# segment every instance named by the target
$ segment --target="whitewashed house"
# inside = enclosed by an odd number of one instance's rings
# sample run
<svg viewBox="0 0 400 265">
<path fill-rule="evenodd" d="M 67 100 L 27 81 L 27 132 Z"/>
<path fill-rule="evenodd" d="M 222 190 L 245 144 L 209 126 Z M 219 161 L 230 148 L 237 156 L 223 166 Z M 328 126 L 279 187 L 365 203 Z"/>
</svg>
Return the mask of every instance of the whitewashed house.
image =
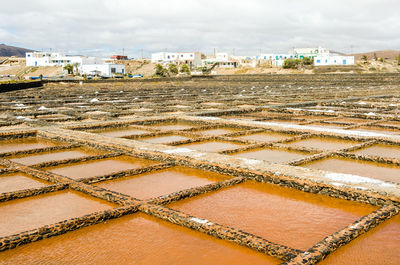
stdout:
<svg viewBox="0 0 400 265">
<path fill-rule="evenodd" d="M 273 66 L 281 67 L 286 59 L 302 59 L 307 57 L 314 59 L 314 66 L 329 65 L 354 65 L 354 56 L 342 56 L 335 54 L 331 54 L 327 48 L 319 47 L 315 48 L 295 48 L 288 53 L 266 54 L 260 54 L 260 60 L 270 60 Z"/>
<path fill-rule="evenodd" d="M 257 67 L 257 56 L 231 56 L 231 59 L 235 61 L 237 61 L 238 65 L 244 67 L 248 67 L 253 68 Z"/>
<path fill-rule="evenodd" d="M 329 56 L 330 52 L 327 48 L 319 47 L 315 48 L 294 48 L 293 51 L 289 52 L 290 53 L 295 55 L 296 57 L 301 59 L 305 57 L 313 58 L 317 56 Z"/>
<path fill-rule="evenodd" d="M 285 60 L 288 59 L 293 59 L 297 58 L 295 54 L 291 53 L 279 53 L 275 54 L 261 54 L 259 58 L 260 58 L 261 61 L 271 61 L 271 64 L 276 67 L 278 67 L 282 66 Z"/>
<path fill-rule="evenodd" d="M 354 65 L 355 63 L 354 56 L 350 56 L 330 55 L 326 56 L 320 55 L 315 57 L 314 58 L 314 65 L 317 66 L 339 65 Z"/>
<path fill-rule="evenodd" d="M 65 55 L 60 53 L 42 52 L 27 52 L 26 55 L 26 66 L 65 66 L 68 64 L 76 64 L 76 63 L 80 65 L 82 64 L 86 57 L 82 56 L 73 56 Z"/>
<path fill-rule="evenodd" d="M 125 65 L 123 64 L 114 64 L 103 63 L 99 64 L 84 64 L 79 67 L 79 72 L 82 76 L 83 74 L 90 75 L 96 75 L 100 76 L 111 77 L 115 75 L 121 75 L 125 74 Z"/>
<path fill-rule="evenodd" d="M 165 64 L 169 64 L 173 63 L 174 64 L 181 65 L 185 64 L 189 66 L 190 67 L 197 67 L 201 66 L 202 63 L 201 58 L 201 53 L 197 52 L 179 52 L 175 53 L 165 52 L 161 52 L 157 53 L 153 53 L 152 56 L 152 62 L 155 63 Z"/>
<path fill-rule="evenodd" d="M 211 56 L 208 58 L 202 60 L 203 67 L 204 66 L 208 66 L 216 64 L 221 68 L 236 68 L 238 64 L 239 63 L 235 60 L 230 59 L 228 53 L 216 53 L 215 55 Z"/>
</svg>

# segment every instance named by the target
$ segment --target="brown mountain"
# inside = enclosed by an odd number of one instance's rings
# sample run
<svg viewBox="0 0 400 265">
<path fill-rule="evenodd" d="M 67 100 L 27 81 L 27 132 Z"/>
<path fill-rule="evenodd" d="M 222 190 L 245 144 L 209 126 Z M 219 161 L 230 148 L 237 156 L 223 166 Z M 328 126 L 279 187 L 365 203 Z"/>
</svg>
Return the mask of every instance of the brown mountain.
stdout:
<svg viewBox="0 0 400 265">
<path fill-rule="evenodd" d="M 0 57 L 9 57 L 13 56 L 20 57 L 25 57 L 25 53 L 28 52 L 32 52 L 33 50 L 22 48 L 11 46 L 9 46 L 4 44 L 0 44 Z"/>
<path fill-rule="evenodd" d="M 375 53 L 377 58 L 392 59 L 396 59 L 400 53 L 400 51 L 398 50 L 381 50 L 379 51 L 375 51 L 363 53 L 353 54 L 350 55 L 355 56 L 356 61 L 357 60 L 360 60 L 363 55 L 365 55 L 370 59 L 374 58 L 374 55 Z"/>
</svg>

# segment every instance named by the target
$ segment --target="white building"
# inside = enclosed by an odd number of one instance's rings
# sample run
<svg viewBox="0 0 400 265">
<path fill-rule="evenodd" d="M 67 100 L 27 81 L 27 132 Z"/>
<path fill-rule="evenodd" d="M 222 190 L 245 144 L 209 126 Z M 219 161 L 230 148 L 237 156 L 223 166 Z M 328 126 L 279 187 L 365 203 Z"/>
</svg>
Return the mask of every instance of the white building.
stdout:
<svg viewBox="0 0 400 265">
<path fill-rule="evenodd" d="M 120 74 L 125 74 L 125 65 L 121 64 L 109 64 L 104 63 L 100 64 L 84 64 L 79 67 L 79 73 L 83 75 L 83 74 L 90 75 L 96 75 L 110 77 Z"/>
<path fill-rule="evenodd" d="M 314 65 L 317 66 L 337 65 L 354 65 L 354 56 L 350 56 L 330 55 L 326 56 L 322 55 L 320 55 L 315 57 L 314 58 Z"/>
<path fill-rule="evenodd" d="M 243 67 L 247 67 L 254 68 L 257 66 L 257 56 L 232 56 L 231 59 L 238 62 L 238 66 L 239 65 Z"/>
<path fill-rule="evenodd" d="M 235 60 L 230 59 L 228 53 L 216 53 L 215 55 L 210 57 L 203 60 L 202 61 L 203 66 L 207 66 L 211 65 L 216 64 L 221 68 L 236 68 L 238 64 L 239 63 Z"/>
<path fill-rule="evenodd" d="M 292 52 L 288 52 L 298 56 L 296 57 L 301 59 L 305 57 L 313 58 L 317 56 L 329 56 L 330 53 L 328 49 L 326 48 L 320 47 L 316 47 L 318 48 L 294 48 Z"/>
<path fill-rule="evenodd" d="M 152 62 L 155 63 L 168 64 L 172 63 L 174 64 L 181 65 L 186 64 L 191 67 L 197 67 L 201 66 L 201 53 L 197 52 L 179 52 L 175 53 L 165 52 L 161 52 L 157 53 L 153 53 L 152 56 Z"/>
<path fill-rule="evenodd" d="M 271 61 L 271 64 L 274 66 L 278 67 L 282 66 L 285 60 L 288 59 L 294 59 L 298 57 L 295 54 L 291 53 L 278 53 L 276 54 L 261 54 L 259 58 L 260 58 L 261 61 Z"/>
<path fill-rule="evenodd" d="M 288 53 L 266 54 L 260 54 L 260 61 L 266 60 L 270 60 L 272 65 L 278 67 L 282 66 L 286 59 L 302 59 L 306 57 L 314 59 L 314 66 L 329 65 L 354 65 L 354 56 L 342 56 L 330 53 L 330 52 L 327 48 L 319 47 L 317 48 L 296 48 Z"/>
<path fill-rule="evenodd" d="M 71 65 L 76 63 L 80 65 L 83 64 L 84 61 L 86 57 L 82 56 L 70 56 L 59 53 L 41 52 L 27 52 L 26 55 L 26 66 L 64 66 L 68 64 L 72 64 Z"/>
</svg>

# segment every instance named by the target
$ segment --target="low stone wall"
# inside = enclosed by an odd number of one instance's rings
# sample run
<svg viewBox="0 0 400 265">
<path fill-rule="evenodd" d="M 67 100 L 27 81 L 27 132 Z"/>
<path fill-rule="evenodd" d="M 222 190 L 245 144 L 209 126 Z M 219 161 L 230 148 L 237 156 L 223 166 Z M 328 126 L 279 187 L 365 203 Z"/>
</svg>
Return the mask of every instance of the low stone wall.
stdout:
<svg viewBox="0 0 400 265">
<path fill-rule="evenodd" d="M 0 140 L 15 139 L 21 138 L 32 137 L 36 136 L 36 131 L 23 131 L 21 132 L 1 132 L 0 135 Z"/>
<path fill-rule="evenodd" d="M 137 211 L 138 206 L 125 206 L 117 208 L 111 210 L 107 210 L 90 214 L 75 218 L 70 219 L 56 223 L 51 225 L 47 225 L 39 228 L 8 236 L 0 238 L 0 251 L 14 248 L 21 245 L 33 242 L 58 235 L 66 233 L 66 232 L 75 230 L 91 225 L 103 222 L 107 220 L 117 218 L 127 214 L 133 213 Z"/>
<path fill-rule="evenodd" d="M 368 215 L 363 217 L 357 221 L 343 229 L 327 237 L 305 252 L 297 256 L 297 257 L 286 263 L 281 263 L 287 265 L 304 264 L 311 265 L 317 263 L 341 246 L 346 244 L 355 238 L 368 231 L 382 222 L 390 218 L 399 213 L 399 208 L 392 205 L 388 205 L 390 206 L 383 207 L 376 211 L 375 211 Z"/>
<path fill-rule="evenodd" d="M 67 144 L 69 145 L 61 145 L 48 147 L 32 149 L 28 150 L 13 151 L 2 153 L 1 152 L 0 157 L 4 157 L 18 155 L 23 155 L 40 153 L 54 151 L 58 151 L 70 149 L 75 148 L 80 146 L 78 145 L 73 145 Z"/>
<path fill-rule="evenodd" d="M 217 190 L 223 188 L 235 185 L 241 183 L 246 179 L 242 177 L 236 177 L 234 178 L 214 183 L 209 184 L 202 186 L 184 190 L 165 195 L 160 196 L 156 198 L 147 200 L 148 203 L 159 204 L 166 204 L 170 203 L 174 201 L 178 201 L 182 199 L 196 196 L 202 194 Z"/>
<path fill-rule="evenodd" d="M 24 198 L 53 192 L 61 190 L 68 188 L 68 185 L 64 184 L 53 184 L 55 185 L 50 185 L 45 187 L 29 189 L 22 190 L 11 192 L 4 193 L 0 193 L 0 202 L 8 201 L 16 199 Z"/>
<path fill-rule="evenodd" d="M 120 178 L 142 174 L 158 170 L 166 169 L 169 168 L 173 166 L 173 164 L 167 163 L 162 163 L 150 166 L 136 169 L 126 170 L 100 176 L 97 176 L 89 178 L 81 178 L 76 181 L 88 184 L 92 184 L 104 181 L 117 179 Z"/>
<path fill-rule="evenodd" d="M 262 238 L 246 232 L 229 227 L 214 223 L 204 219 L 200 219 L 186 214 L 182 212 L 162 206 L 144 203 L 140 205 L 139 209 L 143 212 L 182 226 L 211 235 L 218 238 L 234 242 L 240 244 L 285 261 L 289 260 L 303 252 L 300 250 L 294 249 L 278 244 L 274 243 Z"/>
</svg>

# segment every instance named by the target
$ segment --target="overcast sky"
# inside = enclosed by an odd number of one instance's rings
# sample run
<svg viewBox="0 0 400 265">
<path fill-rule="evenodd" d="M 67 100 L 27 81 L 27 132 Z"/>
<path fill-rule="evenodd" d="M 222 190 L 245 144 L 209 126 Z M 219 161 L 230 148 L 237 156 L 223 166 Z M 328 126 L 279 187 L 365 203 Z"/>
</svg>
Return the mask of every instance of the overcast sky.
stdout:
<svg viewBox="0 0 400 265">
<path fill-rule="evenodd" d="M 143 49 L 145 57 L 156 51 L 200 51 L 209 55 L 214 49 L 242 55 L 255 55 L 260 52 L 286 52 L 293 47 L 323 46 L 343 53 L 360 52 L 384 49 L 400 49 L 400 0 L 239 0 L 139 0 L 2 0 L 0 10 L 0 43 L 38 50 L 54 50 L 74 54 L 105 56 L 112 54 L 121 54 L 123 48 L 125 55 L 137 58 Z"/>
</svg>

